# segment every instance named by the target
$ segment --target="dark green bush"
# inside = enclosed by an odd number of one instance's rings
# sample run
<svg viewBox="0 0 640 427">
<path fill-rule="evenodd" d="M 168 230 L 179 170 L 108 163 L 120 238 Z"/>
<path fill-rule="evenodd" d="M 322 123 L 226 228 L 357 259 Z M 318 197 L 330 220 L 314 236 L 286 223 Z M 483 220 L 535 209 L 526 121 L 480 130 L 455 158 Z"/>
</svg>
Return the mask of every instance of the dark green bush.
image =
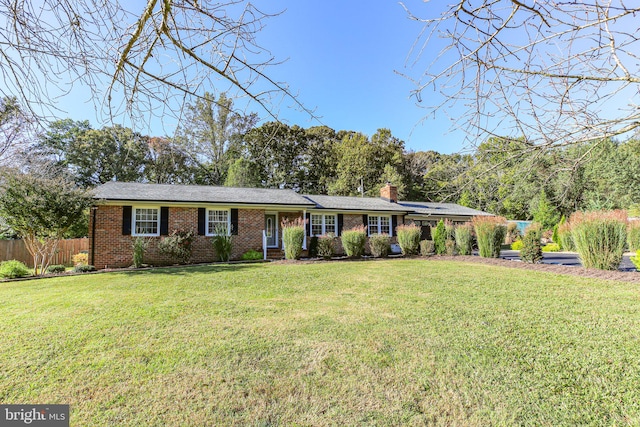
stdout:
<svg viewBox="0 0 640 427">
<path fill-rule="evenodd" d="M 576 212 L 570 217 L 571 233 L 575 246 L 584 267 L 589 268 L 596 268 L 606 270 L 617 270 L 622 259 L 627 240 L 627 216 L 626 211 L 610 211 Z"/>
<path fill-rule="evenodd" d="M 397 239 L 399 245 L 401 249 L 403 255 L 414 255 L 419 252 L 419 248 L 421 232 L 421 228 L 414 224 L 409 224 L 407 225 L 400 225 L 396 227 Z"/>
<path fill-rule="evenodd" d="M 137 237 L 132 241 L 133 255 L 133 268 L 140 268 L 143 264 L 144 255 L 149 243 L 149 240 L 143 237 Z"/>
<path fill-rule="evenodd" d="M 541 224 L 533 223 L 526 230 L 522 242 L 523 245 L 520 251 L 520 257 L 524 262 L 531 263 L 537 263 L 543 258 L 541 245 L 542 229 L 540 225 Z"/>
<path fill-rule="evenodd" d="M 432 230 L 432 236 L 435 247 L 435 254 L 441 255 L 445 253 L 446 249 L 445 245 L 446 243 L 446 230 L 445 225 L 443 220 L 440 220 L 437 225 L 435 229 Z"/>
<path fill-rule="evenodd" d="M 349 257 L 358 257 L 363 256 L 366 242 L 366 227 L 363 225 L 357 226 L 349 230 L 343 231 L 341 238 L 342 245 L 345 252 Z"/>
<path fill-rule="evenodd" d="M 285 254 L 285 258 L 289 260 L 299 259 L 302 253 L 305 233 L 305 220 L 301 218 L 297 218 L 294 220 L 290 221 L 286 219 L 282 222 L 283 241 Z"/>
<path fill-rule="evenodd" d="M 492 216 L 477 216 L 472 219 L 478 245 L 479 253 L 481 257 L 489 257 L 498 258 L 500 255 L 501 246 L 504 241 L 507 229 L 506 224 L 506 219 L 502 217 Z"/>
<path fill-rule="evenodd" d="M 328 235 L 323 235 L 317 238 L 317 255 L 325 259 L 331 259 L 335 254 L 335 249 L 334 244 L 335 236 L 331 233 L 326 234 Z"/>
<path fill-rule="evenodd" d="M 374 234 L 369 237 L 369 245 L 372 256 L 377 258 L 382 257 L 387 257 L 391 249 L 390 243 L 390 239 L 389 235 L 385 234 Z"/>
<path fill-rule="evenodd" d="M 422 240 L 420 243 L 420 254 L 423 256 L 430 256 L 435 254 L 435 245 L 433 241 L 434 240 Z"/>
<path fill-rule="evenodd" d="M 459 255 L 471 255 L 473 247 L 473 225 L 469 222 L 464 223 L 455 227 L 455 241 Z"/>
<path fill-rule="evenodd" d="M 0 263 L 0 277 L 12 279 L 13 278 L 17 278 L 24 277 L 29 275 L 31 271 L 25 264 L 19 261 L 15 260 L 10 260 L 8 261 L 4 261 Z"/>
<path fill-rule="evenodd" d="M 318 251 L 318 236 L 311 236 L 308 240 L 308 254 L 310 258 L 314 258 L 319 256 Z"/>
<path fill-rule="evenodd" d="M 180 263 L 186 264 L 190 261 L 192 253 L 192 245 L 194 238 L 194 233 L 191 231 L 179 230 L 175 230 L 168 236 L 163 238 L 158 244 L 158 251 L 162 254 L 167 256 Z"/>
<path fill-rule="evenodd" d="M 76 272 L 80 273 L 96 271 L 96 269 L 94 266 L 90 265 L 83 264 L 79 264 L 74 267 L 73 271 Z"/>
<path fill-rule="evenodd" d="M 243 254 L 241 257 L 241 260 L 249 261 L 250 260 L 262 260 L 264 257 L 263 253 L 259 251 L 252 249 Z"/>
<path fill-rule="evenodd" d="M 63 273 L 66 271 L 66 267 L 63 265 L 51 265 L 46 269 L 47 273 L 52 274 L 56 274 Z"/>
</svg>

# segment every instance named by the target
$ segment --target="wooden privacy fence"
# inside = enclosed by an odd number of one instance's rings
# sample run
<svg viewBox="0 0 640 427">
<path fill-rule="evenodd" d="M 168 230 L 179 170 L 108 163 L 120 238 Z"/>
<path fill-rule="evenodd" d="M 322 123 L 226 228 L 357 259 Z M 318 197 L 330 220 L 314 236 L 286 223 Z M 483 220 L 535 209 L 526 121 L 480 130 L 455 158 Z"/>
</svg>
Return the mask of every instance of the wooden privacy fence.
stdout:
<svg viewBox="0 0 640 427">
<path fill-rule="evenodd" d="M 82 251 L 88 251 L 89 247 L 89 238 L 79 238 L 77 239 L 67 239 L 60 241 L 58 251 L 52 260 L 51 265 L 59 264 L 71 265 L 73 256 Z M 0 240 L 0 261 L 11 260 L 17 260 L 23 262 L 29 267 L 33 267 L 33 259 L 27 250 L 23 240 Z"/>
</svg>

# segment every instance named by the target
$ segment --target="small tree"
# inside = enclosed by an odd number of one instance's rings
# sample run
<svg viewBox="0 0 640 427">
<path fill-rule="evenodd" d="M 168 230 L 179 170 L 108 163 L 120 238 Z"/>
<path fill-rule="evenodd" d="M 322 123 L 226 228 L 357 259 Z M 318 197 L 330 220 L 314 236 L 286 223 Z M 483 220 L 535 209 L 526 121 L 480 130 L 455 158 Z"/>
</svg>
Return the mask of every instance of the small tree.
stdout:
<svg viewBox="0 0 640 427">
<path fill-rule="evenodd" d="M 520 251 L 520 257 L 524 262 L 531 263 L 538 263 L 543 257 L 541 244 L 542 230 L 540 224 L 532 223 L 526 230 L 525 235 L 522 241 L 523 245 Z"/>
<path fill-rule="evenodd" d="M 32 174 L 25 174 L 15 171 L 5 171 L 0 177 L 0 213 L 7 225 L 17 232 L 24 241 L 26 247 L 34 261 L 34 275 L 44 274 L 52 259 L 58 249 L 59 243 L 66 231 L 79 221 L 91 204 L 91 194 L 85 190 L 77 188 L 74 184 L 62 177 L 45 177 Z"/>
</svg>

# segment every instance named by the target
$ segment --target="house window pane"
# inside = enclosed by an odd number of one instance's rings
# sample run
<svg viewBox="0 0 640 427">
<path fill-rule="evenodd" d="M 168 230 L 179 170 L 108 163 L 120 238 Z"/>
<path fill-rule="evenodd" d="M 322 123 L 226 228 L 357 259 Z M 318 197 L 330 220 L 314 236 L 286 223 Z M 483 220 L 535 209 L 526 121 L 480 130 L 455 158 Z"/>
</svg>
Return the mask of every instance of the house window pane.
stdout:
<svg viewBox="0 0 640 427">
<path fill-rule="evenodd" d="M 208 234 L 213 235 L 219 234 L 228 235 L 229 233 L 229 221 L 229 214 L 228 210 L 208 210 Z"/>
<path fill-rule="evenodd" d="M 311 215 L 311 232 L 312 236 L 318 236 L 322 234 L 323 234 L 322 226 L 323 216 L 321 215 Z"/>
<path fill-rule="evenodd" d="M 134 233 L 137 235 L 158 235 L 159 221 L 159 209 L 155 208 L 136 208 L 134 218 Z"/>
<path fill-rule="evenodd" d="M 380 233 L 390 234 L 390 218 L 385 216 L 381 216 L 380 219 Z"/>
<path fill-rule="evenodd" d="M 369 235 L 376 234 L 380 233 L 379 228 L 379 217 L 377 216 L 369 216 L 368 219 L 368 229 Z"/>
<path fill-rule="evenodd" d="M 333 233 L 334 235 L 338 234 L 336 232 L 336 216 L 334 215 L 328 215 L 324 217 L 325 219 L 325 229 L 323 234 Z"/>
</svg>

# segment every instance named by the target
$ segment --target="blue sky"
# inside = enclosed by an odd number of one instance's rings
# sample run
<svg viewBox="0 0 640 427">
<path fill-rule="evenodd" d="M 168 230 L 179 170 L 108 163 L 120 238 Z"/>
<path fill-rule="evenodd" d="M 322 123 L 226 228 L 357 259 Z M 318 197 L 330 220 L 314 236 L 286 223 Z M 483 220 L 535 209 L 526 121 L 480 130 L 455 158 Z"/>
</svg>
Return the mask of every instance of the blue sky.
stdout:
<svg viewBox="0 0 640 427">
<path fill-rule="evenodd" d="M 463 148 L 464 133 L 451 130 L 451 123 L 445 115 L 425 118 L 427 111 L 416 104 L 415 98 L 410 98 L 410 92 L 414 87 L 409 80 L 399 75 L 395 71 L 418 75 L 423 71 L 418 68 L 406 68 L 406 58 L 422 28 L 420 23 L 409 19 L 401 4 L 392 0 L 361 1 L 315 0 L 256 0 L 252 2 L 265 13 L 284 12 L 266 21 L 266 27 L 257 34 L 258 44 L 270 50 L 276 59 L 287 61 L 268 69 L 268 75 L 278 81 L 286 82 L 302 103 L 320 117 L 320 123 L 292 107 L 292 101 L 286 99 L 277 106 L 278 117 L 287 124 L 308 127 L 323 124 L 336 130 L 352 130 L 371 135 L 379 128 L 389 128 L 393 135 L 405 141 L 407 150 L 434 150 L 444 153 L 457 152 Z M 88 120 L 98 127 L 103 124 L 87 89 L 75 88 L 71 94 L 58 100 L 58 118 L 70 117 L 75 120 Z M 176 122 L 167 118 L 161 122 L 153 119 L 149 128 L 135 130 L 154 135 L 172 134 Z M 404 3 L 418 15 L 433 5 L 417 0 L 408 0 Z M 248 109 L 270 120 L 257 106 Z"/>
<path fill-rule="evenodd" d="M 283 14 L 268 21 L 268 25 L 259 35 L 263 45 L 270 48 L 277 58 L 288 58 L 287 62 L 271 70 L 277 78 L 288 83 L 306 106 L 316 110 L 323 124 L 337 130 L 343 129 L 359 131 L 371 135 L 379 128 L 389 128 L 395 136 L 405 141 L 407 149 L 416 150 L 435 150 L 446 154 L 462 150 L 464 133 L 451 131 L 451 123 L 445 115 L 425 118 L 427 111 L 418 105 L 410 93 L 414 86 L 407 78 L 398 75 L 395 71 L 418 75 L 421 70 L 409 67 L 406 60 L 412 45 L 422 28 L 420 23 L 409 19 L 405 10 L 397 1 L 279 0 L 265 0 L 256 4 L 270 11 L 285 10 Z M 280 118 L 290 123 L 306 127 L 317 124 L 301 113 L 281 107 Z M 404 3 L 415 13 L 423 11 L 429 4 L 415 0 Z"/>
</svg>

